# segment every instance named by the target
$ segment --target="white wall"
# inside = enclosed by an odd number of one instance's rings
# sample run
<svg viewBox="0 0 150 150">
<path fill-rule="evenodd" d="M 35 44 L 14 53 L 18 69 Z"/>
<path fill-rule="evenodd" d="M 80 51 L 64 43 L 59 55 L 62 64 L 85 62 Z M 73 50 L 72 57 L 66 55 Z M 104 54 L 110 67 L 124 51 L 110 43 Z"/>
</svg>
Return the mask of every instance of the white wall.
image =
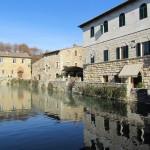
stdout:
<svg viewBox="0 0 150 150">
<path fill-rule="evenodd" d="M 121 9 L 110 14 L 90 24 L 83 28 L 83 41 L 84 41 L 83 45 L 84 47 L 98 43 L 99 43 L 113 39 L 121 36 L 125 36 L 125 35 L 140 31 L 145 29 L 150 28 L 150 0 L 138 0 L 138 1 Z M 139 8 L 142 3 L 147 3 L 148 11 L 148 17 L 144 19 L 140 20 L 139 17 Z M 99 30 L 100 32 L 100 26 L 106 19 L 108 22 L 109 31 L 108 32 L 103 34 L 104 35 L 100 35 Z M 122 27 L 119 27 L 119 16 L 121 13 L 125 13 L 126 17 L 126 25 Z M 97 36 L 97 38 L 95 37 L 91 38 L 90 35 L 90 29 L 93 25 L 95 28 L 95 32 Z"/>
</svg>

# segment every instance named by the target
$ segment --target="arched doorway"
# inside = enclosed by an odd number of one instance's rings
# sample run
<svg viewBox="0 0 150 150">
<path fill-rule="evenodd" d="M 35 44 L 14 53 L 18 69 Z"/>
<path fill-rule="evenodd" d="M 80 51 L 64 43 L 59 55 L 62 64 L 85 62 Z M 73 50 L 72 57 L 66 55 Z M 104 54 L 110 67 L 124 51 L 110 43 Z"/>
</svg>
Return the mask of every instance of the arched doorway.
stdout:
<svg viewBox="0 0 150 150">
<path fill-rule="evenodd" d="M 17 72 L 19 80 L 20 79 L 24 78 L 23 77 L 23 75 L 24 71 L 23 68 L 19 67 Z"/>
<path fill-rule="evenodd" d="M 135 78 L 133 78 L 132 82 L 133 80 L 133 84 L 134 88 L 136 88 L 141 85 L 138 84 L 142 83 L 142 74 L 139 72 L 138 76 Z"/>
</svg>

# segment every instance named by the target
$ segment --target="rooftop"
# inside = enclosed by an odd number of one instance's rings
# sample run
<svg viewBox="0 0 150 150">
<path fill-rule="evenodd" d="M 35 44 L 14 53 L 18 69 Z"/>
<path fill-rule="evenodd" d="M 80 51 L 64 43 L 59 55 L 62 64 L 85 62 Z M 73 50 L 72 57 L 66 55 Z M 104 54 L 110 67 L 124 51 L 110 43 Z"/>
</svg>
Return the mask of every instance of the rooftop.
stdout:
<svg viewBox="0 0 150 150">
<path fill-rule="evenodd" d="M 0 57 L 7 57 L 20 58 L 32 58 L 28 55 L 30 54 L 25 53 L 15 52 L 0 52 Z"/>
<path fill-rule="evenodd" d="M 135 2 L 139 0 L 127 0 L 126 2 L 122 3 L 119 5 L 101 14 L 88 21 L 87 21 L 82 24 L 78 26 L 81 28 L 82 28 L 87 25 L 105 16 L 112 13 L 113 12 L 122 8 Z"/>
<path fill-rule="evenodd" d="M 59 53 L 60 52 L 64 50 L 67 50 L 79 47 L 83 47 L 75 44 L 71 47 L 65 48 L 58 50 L 47 52 L 42 55 L 46 56 L 53 55 L 58 55 Z"/>
</svg>

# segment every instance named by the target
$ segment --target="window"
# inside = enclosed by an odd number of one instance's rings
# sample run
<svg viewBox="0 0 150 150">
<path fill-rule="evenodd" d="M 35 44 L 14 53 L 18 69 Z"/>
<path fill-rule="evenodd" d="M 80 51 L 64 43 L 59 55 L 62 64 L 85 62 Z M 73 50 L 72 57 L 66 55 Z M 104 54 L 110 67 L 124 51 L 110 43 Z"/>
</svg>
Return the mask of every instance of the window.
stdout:
<svg viewBox="0 0 150 150">
<path fill-rule="evenodd" d="M 124 59 L 128 58 L 128 46 L 124 46 L 123 48 L 122 46 L 122 59 Z"/>
<path fill-rule="evenodd" d="M 104 118 L 104 123 L 105 131 L 109 131 L 110 127 L 109 126 L 109 118 Z"/>
<path fill-rule="evenodd" d="M 123 12 L 121 15 L 120 13 L 119 20 L 119 27 L 125 26 L 125 14 Z"/>
<path fill-rule="evenodd" d="M 136 45 L 136 56 L 139 57 L 141 56 L 141 45 L 142 44 L 138 43 Z"/>
<path fill-rule="evenodd" d="M 14 63 L 16 63 L 16 59 L 14 57 L 13 62 Z"/>
<path fill-rule="evenodd" d="M 147 3 L 146 5 L 145 3 L 141 5 L 139 11 L 140 19 L 142 19 L 147 18 L 148 14 L 147 16 Z"/>
<path fill-rule="evenodd" d="M 75 51 L 75 56 L 77 56 L 77 51 Z"/>
<path fill-rule="evenodd" d="M 58 70 L 59 66 L 59 62 L 56 62 L 56 67 Z"/>
<path fill-rule="evenodd" d="M 114 78 L 115 83 L 121 83 L 121 77 L 120 79 L 118 75 L 115 75 Z"/>
<path fill-rule="evenodd" d="M 12 69 L 11 73 L 13 74 L 14 72 Z"/>
<path fill-rule="evenodd" d="M 77 63 L 75 63 L 75 67 L 77 67 Z"/>
<path fill-rule="evenodd" d="M 104 61 L 108 61 L 109 59 L 109 54 L 108 50 L 104 50 Z"/>
<path fill-rule="evenodd" d="M 0 57 L 0 63 L 4 62 L 3 61 L 3 58 Z"/>
<path fill-rule="evenodd" d="M 91 56 L 91 63 L 95 63 L 95 57 L 93 56 Z"/>
<path fill-rule="evenodd" d="M 104 77 L 103 75 L 104 83 L 106 83 L 108 82 L 108 76 L 106 74 Z"/>
<path fill-rule="evenodd" d="M 6 71 L 2 70 L 2 74 L 6 73 L 4 72 Z"/>
<path fill-rule="evenodd" d="M 144 56 L 146 55 L 150 55 L 150 41 L 146 41 L 148 42 L 141 43 L 143 44 L 143 48 Z"/>
<path fill-rule="evenodd" d="M 94 37 L 95 34 L 94 27 L 91 27 L 91 38 Z"/>
<path fill-rule="evenodd" d="M 104 33 L 108 32 L 108 21 L 104 21 Z"/>
<path fill-rule="evenodd" d="M 22 59 L 22 63 L 24 63 L 24 59 Z"/>
<path fill-rule="evenodd" d="M 120 47 L 116 48 L 116 59 L 119 60 L 120 58 L 120 48 L 118 48 Z"/>
<path fill-rule="evenodd" d="M 104 28 L 103 30 L 104 27 L 102 23 L 100 26 L 100 31 L 102 35 L 104 32 Z"/>
</svg>

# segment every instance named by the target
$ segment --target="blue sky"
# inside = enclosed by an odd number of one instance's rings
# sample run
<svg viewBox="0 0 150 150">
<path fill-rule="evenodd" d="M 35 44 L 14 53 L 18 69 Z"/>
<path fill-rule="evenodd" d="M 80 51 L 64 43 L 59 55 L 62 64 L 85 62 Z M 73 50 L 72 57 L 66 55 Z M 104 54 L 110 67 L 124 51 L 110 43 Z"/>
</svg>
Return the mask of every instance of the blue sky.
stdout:
<svg viewBox="0 0 150 150">
<path fill-rule="evenodd" d="M 74 43 L 78 44 L 82 44 L 82 32 L 77 26 L 84 22 L 117 5 L 125 1 L 126 0 L 0 0 L 0 42 L 13 43 L 11 44 L 18 43 L 25 43 L 33 47 L 37 47 L 44 50 L 55 50 L 61 48 L 70 47 Z"/>
</svg>

